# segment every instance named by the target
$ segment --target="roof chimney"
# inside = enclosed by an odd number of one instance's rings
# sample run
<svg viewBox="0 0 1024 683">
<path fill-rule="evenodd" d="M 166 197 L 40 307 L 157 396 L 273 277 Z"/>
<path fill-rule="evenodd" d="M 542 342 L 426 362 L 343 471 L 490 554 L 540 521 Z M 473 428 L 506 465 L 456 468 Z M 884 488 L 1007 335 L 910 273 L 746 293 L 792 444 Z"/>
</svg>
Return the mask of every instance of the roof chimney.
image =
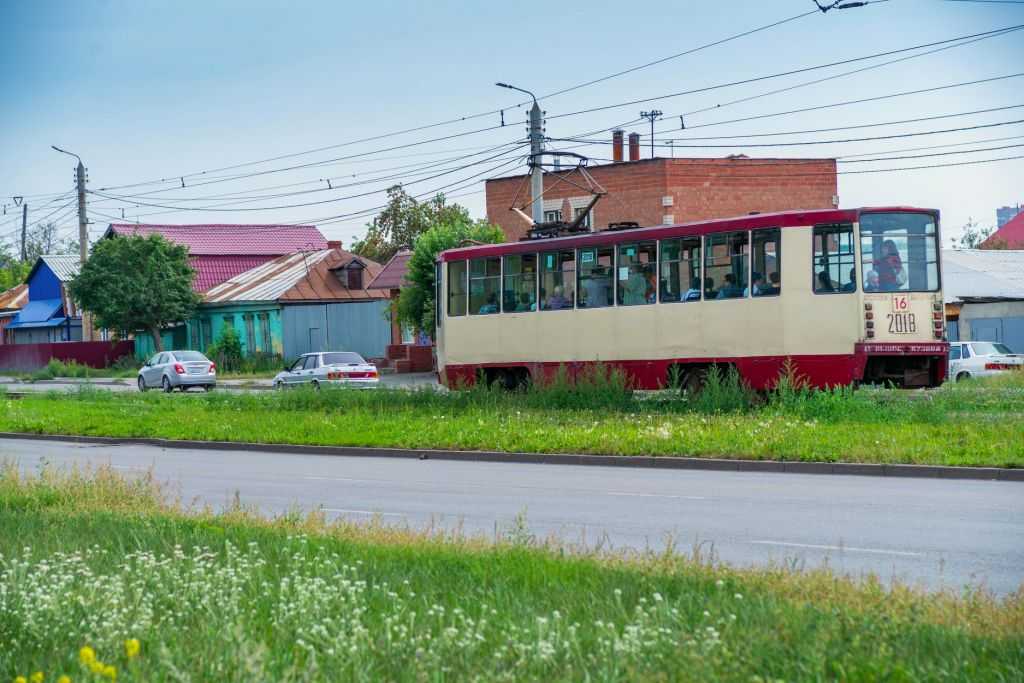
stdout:
<svg viewBox="0 0 1024 683">
<path fill-rule="evenodd" d="M 613 162 L 623 162 L 623 145 L 624 131 L 620 129 L 614 130 L 612 135 L 613 151 Z"/>
<path fill-rule="evenodd" d="M 333 250 L 337 249 L 341 249 L 342 245 L 342 241 L 339 240 L 335 241 L 328 240 L 327 245 L 328 249 L 332 249 Z"/>
<path fill-rule="evenodd" d="M 628 140 L 629 150 L 629 161 L 638 161 L 640 158 L 640 151 L 639 147 L 640 143 L 640 135 L 634 132 L 629 134 Z"/>
</svg>

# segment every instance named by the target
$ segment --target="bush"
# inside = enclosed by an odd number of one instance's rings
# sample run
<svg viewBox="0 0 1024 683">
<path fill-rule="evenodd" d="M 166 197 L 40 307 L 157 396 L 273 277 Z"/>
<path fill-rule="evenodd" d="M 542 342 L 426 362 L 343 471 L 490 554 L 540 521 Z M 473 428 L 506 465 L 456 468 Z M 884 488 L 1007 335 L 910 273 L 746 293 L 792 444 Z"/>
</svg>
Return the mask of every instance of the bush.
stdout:
<svg viewBox="0 0 1024 683">
<path fill-rule="evenodd" d="M 206 355 L 215 362 L 221 371 L 237 372 L 242 364 L 242 348 L 240 338 L 232 326 L 226 326 L 219 339 L 208 347 Z"/>
<path fill-rule="evenodd" d="M 719 413 L 742 412 L 749 410 L 754 404 L 757 398 L 755 392 L 743 381 L 735 367 L 730 365 L 725 369 L 714 364 L 706 372 L 703 387 L 697 394 L 690 399 L 693 409 L 705 413 Z"/>
</svg>

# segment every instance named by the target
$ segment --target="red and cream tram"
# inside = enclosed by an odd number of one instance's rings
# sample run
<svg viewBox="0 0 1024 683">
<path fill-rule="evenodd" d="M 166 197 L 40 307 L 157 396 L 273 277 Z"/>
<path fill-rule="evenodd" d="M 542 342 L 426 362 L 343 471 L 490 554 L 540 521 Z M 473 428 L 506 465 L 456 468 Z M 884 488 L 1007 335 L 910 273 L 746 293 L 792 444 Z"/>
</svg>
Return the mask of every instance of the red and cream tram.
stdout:
<svg viewBox="0 0 1024 683">
<path fill-rule="evenodd" d="M 437 360 L 441 381 L 449 386 L 483 377 L 511 384 L 552 374 L 562 365 L 572 373 L 596 363 L 623 368 L 637 389 L 666 387 L 673 376 L 689 387 L 713 365 L 734 367 L 753 389 L 774 386 L 788 361 L 815 387 L 887 381 L 902 386 L 937 386 L 945 380 L 948 346 L 945 342 L 938 211 L 926 209 L 893 207 L 781 212 L 666 226 L 599 231 L 552 238 L 453 249 L 441 253 L 438 262 Z"/>
</svg>

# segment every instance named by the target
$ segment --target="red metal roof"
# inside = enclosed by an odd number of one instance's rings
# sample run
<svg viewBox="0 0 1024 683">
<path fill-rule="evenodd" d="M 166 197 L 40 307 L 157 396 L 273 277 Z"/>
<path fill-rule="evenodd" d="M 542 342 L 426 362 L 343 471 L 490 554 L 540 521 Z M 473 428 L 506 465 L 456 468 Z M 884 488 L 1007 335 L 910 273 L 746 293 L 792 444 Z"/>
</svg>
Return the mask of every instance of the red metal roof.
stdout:
<svg viewBox="0 0 1024 683">
<path fill-rule="evenodd" d="M 412 251 L 408 250 L 400 250 L 391 258 L 376 277 L 368 284 L 368 288 L 385 289 L 399 289 L 404 285 L 404 281 L 408 268 L 408 262 L 412 255 Z"/>
<path fill-rule="evenodd" d="M 11 310 L 17 310 L 24 307 L 28 302 L 28 284 L 21 284 L 0 293 L 0 311 Z"/>
<path fill-rule="evenodd" d="M 993 247 L 996 243 L 1005 243 L 1007 249 L 1024 249 L 1024 212 L 1020 212 L 1013 218 L 1006 223 L 998 230 L 981 243 L 981 248 Z"/>
<path fill-rule="evenodd" d="M 196 272 L 193 289 L 198 292 L 203 292 L 240 274 L 274 259 L 274 256 L 223 256 L 203 255 L 190 258 L 190 263 Z"/>
<path fill-rule="evenodd" d="M 319 250 L 328 248 L 326 239 L 314 225 L 269 225 L 205 224 L 183 225 L 123 224 L 111 223 L 106 234 L 139 235 L 159 234 L 171 241 L 188 247 L 192 256 L 214 255 L 219 256 L 254 256 L 259 255 L 275 257 L 301 250 Z"/>
</svg>

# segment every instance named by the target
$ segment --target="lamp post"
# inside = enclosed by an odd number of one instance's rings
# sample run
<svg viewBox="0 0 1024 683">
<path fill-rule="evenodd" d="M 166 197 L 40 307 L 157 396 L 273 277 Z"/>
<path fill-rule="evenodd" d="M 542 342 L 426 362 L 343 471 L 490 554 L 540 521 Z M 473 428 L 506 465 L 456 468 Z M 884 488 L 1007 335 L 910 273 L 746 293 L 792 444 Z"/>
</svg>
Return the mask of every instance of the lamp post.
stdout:
<svg viewBox="0 0 1024 683">
<path fill-rule="evenodd" d="M 534 225 L 540 225 L 543 221 L 543 172 L 541 161 L 543 150 L 543 130 L 542 113 L 535 95 L 530 91 L 507 83 L 497 82 L 496 86 L 525 93 L 533 99 L 533 104 L 530 111 L 530 123 L 529 130 L 531 149 L 529 166 L 531 167 L 531 214 Z"/>
</svg>

